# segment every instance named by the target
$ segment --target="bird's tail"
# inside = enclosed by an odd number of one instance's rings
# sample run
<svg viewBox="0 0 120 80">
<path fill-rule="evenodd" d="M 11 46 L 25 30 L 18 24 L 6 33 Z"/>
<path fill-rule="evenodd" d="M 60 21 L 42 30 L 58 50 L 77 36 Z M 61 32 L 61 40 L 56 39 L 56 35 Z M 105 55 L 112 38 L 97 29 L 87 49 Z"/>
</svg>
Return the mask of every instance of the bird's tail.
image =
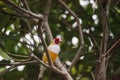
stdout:
<svg viewBox="0 0 120 80">
<path fill-rule="evenodd" d="M 40 67 L 39 77 L 38 75 L 38 80 L 43 76 L 43 74 L 46 69 L 46 66 L 45 68 L 42 64 Z"/>
</svg>

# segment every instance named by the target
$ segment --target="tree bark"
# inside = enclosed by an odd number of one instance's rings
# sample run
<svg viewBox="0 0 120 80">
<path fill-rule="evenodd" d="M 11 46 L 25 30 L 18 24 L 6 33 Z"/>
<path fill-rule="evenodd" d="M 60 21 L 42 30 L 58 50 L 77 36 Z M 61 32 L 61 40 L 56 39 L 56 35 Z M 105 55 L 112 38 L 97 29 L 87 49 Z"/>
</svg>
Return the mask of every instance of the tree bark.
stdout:
<svg viewBox="0 0 120 80">
<path fill-rule="evenodd" d="M 105 53 L 107 49 L 107 46 L 109 34 L 108 21 L 109 12 L 110 4 L 110 0 L 97 0 L 98 2 L 99 12 L 100 22 L 102 26 L 103 32 L 103 36 L 101 40 L 100 51 L 99 49 L 100 52 L 99 53 L 98 60 L 96 61 L 98 61 L 96 65 L 95 78 L 97 80 L 106 80 L 106 76 L 107 66 L 107 58 L 106 57 L 102 57 Z"/>
</svg>

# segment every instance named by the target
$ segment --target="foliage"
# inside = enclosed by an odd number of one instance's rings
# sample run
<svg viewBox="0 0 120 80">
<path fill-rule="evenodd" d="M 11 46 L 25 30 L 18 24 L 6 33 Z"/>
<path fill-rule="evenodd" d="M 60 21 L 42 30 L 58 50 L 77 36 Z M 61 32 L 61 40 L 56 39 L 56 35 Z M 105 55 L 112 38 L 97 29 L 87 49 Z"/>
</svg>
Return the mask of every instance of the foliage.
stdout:
<svg viewBox="0 0 120 80">
<path fill-rule="evenodd" d="M 38 38 L 38 35 L 36 31 L 36 24 L 33 23 L 29 17 L 27 20 L 24 20 L 24 16 L 21 16 L 8 5 L 7 5 L 1 1 L 0 2 L 0 59 L 0 72 L 4 71 L 9 63 L 18 62 L 29 61 L 30 59 L 29 54 L 30 56 L 30 50 L 32 50 L 36 56 L 37 55 L 41 60 L 41 57 L 43 50 L 41 43 Z M 100 42 L 102 38 L 103 32 L 99 19 L 99 15 L 98 8 L 95 0 L 86 0 L 86 2 L 83 0 L 64 0 L 68 7 L 74 11 L 81 20 L 83 22 L 81 22 L 84 38 L 84 42 L 85 42 L 83 51 L 79 60 L 73 67 L 70 72 L 74 80 L 88 80 L 92 79 L 91 73 L 94 73 L 97 59 L 98 58 L 98 54 Z M 53 0 L 50 11 L 48 20 L 49 22 L 50 28 L 54 37 L 58 36 L 62 37 L 63 41 L 61 44 L 61 51 L 59 55 L 60 59 L 67 67 L 70 66 L 66 64 L 68 60 L 69 61 L 71 62 L 74 57 L 75 56 L 81 42 L 79 38 L 78 29 L 76 24 L 76 20 L 74 18 L 57 0 Z M 109 19 L 108 18 L 109 24 L 109 28 L 110 32 L 108 44 L 108 50 L 119 38 L 120 40 L 120 26 L 119 28 L 120 22 L 119 24 L 120 18 L 120 2 L 118 2 L 111 5 Z M 0 76 L 0 80 L 36 80 L 39 70 L 39 64 L 33 65 L 26 65 L 23 70 L 19 71 L 19 69 L 17 68 L 8 72 L 3 75 Z M 107 72 L 107 76 L 118 75 L 120 74 L 120 65 L 119 61 L 120 57 L 120 51 L 119 53 L 120 46 L 119 46 L 113 50 L 111 54 L 112 54 L 109 60 Z M 47 0 L 27 0 L 28 3 L 32 12 L 39 14 L 40 13 L 44 14 L 44 12 Z M 47 70 L 44 77 L 44 80 L 51 80 L 55 79 L 60 80 L 62 76 L 59 76 L 49 70 Z M 35 39 L 35 44 L 31 36 L 29 26 L 27 23 L 28 21 L 32 27 L 33 36 Z M 21 3 L 17 2 L 20 0 L 13 0 L 15 4 L 21 6 L 19 7 L 23 7 Z M 82 5 L 82 1 L 87 5 L 84 6 Z M 37 44 L 37 48 L 32 45 Z M 37 52 L 40 47 L 41 52 Z M 97 7 L 92 7 L 95 6 Z"/>
</svg>

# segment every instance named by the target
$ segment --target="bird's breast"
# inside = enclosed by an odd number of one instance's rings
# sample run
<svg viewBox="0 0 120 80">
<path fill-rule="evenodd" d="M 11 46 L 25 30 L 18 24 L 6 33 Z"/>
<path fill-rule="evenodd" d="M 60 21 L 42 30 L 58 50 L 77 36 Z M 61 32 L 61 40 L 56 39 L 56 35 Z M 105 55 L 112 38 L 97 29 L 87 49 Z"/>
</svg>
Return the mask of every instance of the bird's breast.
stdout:
<svg viewBox="0 0 120 80">
<path fill-rule="evenodd" d="M 49 52 L 49 54 L 51 58 L 52 62 L 56 62 L 55 61 L 57 57 L 59 55 L 55 53 L 50 50 L 48 50 Z M 46 54 L 45 52 L 43 55 L 42 61 L 43 59 L 43 62 L 47 63 L 48 61 Z"/>
<path fill-rule="evenodd" d="M 58 54 L 60 51 L 60 46 L 58 45 L 50 45 L 48 48 L 48 50 L 52 51 L 53 53 Z"/>
</svg>

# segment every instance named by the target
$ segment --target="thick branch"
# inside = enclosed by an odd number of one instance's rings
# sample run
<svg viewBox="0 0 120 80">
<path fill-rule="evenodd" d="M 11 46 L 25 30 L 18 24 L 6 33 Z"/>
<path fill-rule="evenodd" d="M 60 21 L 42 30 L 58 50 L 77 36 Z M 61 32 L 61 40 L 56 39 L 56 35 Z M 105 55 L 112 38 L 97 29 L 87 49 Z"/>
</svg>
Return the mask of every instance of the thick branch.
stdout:
<svg viewBox="0 0 120 80">
<path fill-rule="evenodd" d="M 104 56 L 105 51 L 106 53 L 108 40 L 109 35 L 108 20 L 109 12 L 110 4 L 110 0 L 106 0 L 105 2 L 106 2 L 104 6 L 103 6 L 102 2 L 104 2 L 104 0 L 97 0 L 100 14 L 98 15 L 100 15 L 100 19 L 103 31 L 103 37 L 101 41 L 100 50 L 98 60 L 99 61 L 96 66 L 96 75 L 95 76 L 96 80 L 106 80 L 106 75 L 107 65 L 107 61 L 106 57 L 101 58 L 102 56 L 103 54 Z"/>
<path fill-rule="evenodd" d="M 108 36 L 109 36 L 109 29 L 108 29 L 108 16 L 109 16 L 108 12 L 109 12 L 109 7 L 110 7 L 110 1 L 108 0 L 108 3 L 106 3 L 106 8 L 103 8 L 102 4 L 101 3 L 100 0 L 98 0 L 99 11 L 100 11 L 100 21 L 101 21 L 101 24 L 103 28 L 103 38 L 101 42 L 101 47 L 100 47 L 100 54 L 102 54 L 106 52 L 106 48 L 107 48 Z M 108 4 L 108 5 L 107 4 Z M 107 9 L 106 9 L 107 8 Z"/>
<path fill-rule="evenodd" d="M 43 28 L 45 28 L 45 32 L 49 43 L 51 43 L 53 40 L 53 38 L 51 30 L 48 22 L 48 18 L 51 5 L 52 1 L 53 0 L 48 0 L 45 10 L 44 15 L 45 21 L 43 23 Z"/>
<path fill-rule="evenodd" d="M 53 0 L 48 0 L 45 10 L 44 15 L 45 19 L 48 20 L 48 16 L 49 14 L 52 1 Z"/>
</svg>

